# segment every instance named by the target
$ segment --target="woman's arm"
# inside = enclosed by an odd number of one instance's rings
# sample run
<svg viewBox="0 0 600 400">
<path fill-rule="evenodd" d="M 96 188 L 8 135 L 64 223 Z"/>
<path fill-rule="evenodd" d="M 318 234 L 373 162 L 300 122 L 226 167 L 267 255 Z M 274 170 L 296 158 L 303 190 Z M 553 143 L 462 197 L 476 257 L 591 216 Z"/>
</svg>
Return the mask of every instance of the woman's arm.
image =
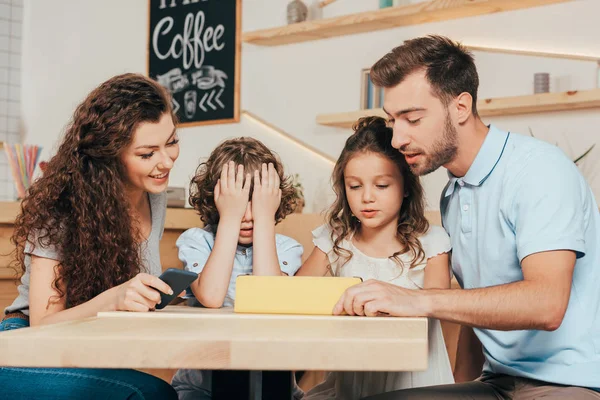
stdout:
<svg viewBox="0 0 600 400">
<path fill-rule="evenodd" d="M 315 246 L 313 250 L 308 258 L 297 272 L 295 275 L 298 276 L 324 276 L 331 273 L 329 266 L 329 261 L 327 255 L 322 250 Z"/>
<path fill-rule="evenodd" d="M 61 296 L 58 291 L 53 287 L 53 283 L 60 272 L 59 261 L 31 255 L 29 299 L 30 321 L 31 326 L 43 325 L 95 316 L 98 312 L 119 310 L 124 311 L 147 311 L 153 309 L 160 301 L 160 294 L 158 290 L 171 294 L 171 290 L 169 286 L 158 278 L 144 273 L 139 274 L 128 282 L 105 291 L 87 302 L 71 308 L 65 309 L 66 296 Z"/>
<path fill-rule="evenodd" d="M 433 257 L 429 258 L 425 268 L 424 289 L 449 289 L 451 277 L 450 278 L 449 258 L 448 253 L 443 253 Z"/>
</svg>

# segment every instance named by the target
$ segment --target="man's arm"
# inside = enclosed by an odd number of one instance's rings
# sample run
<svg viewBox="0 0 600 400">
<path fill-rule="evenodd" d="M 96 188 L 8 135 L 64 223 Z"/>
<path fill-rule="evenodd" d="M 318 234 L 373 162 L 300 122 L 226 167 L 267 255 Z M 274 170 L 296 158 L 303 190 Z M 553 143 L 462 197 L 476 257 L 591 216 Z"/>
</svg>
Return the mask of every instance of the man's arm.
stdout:
<svg viewBox="0 0 600 400">
<path fill-rule="evenodd" d="M 537 329 L 551 331 L 559 329 L 568 305 L 576 256 L 573 251 L 549 251 L 530 255 L 522 260 L 523 281 L 492 287 L 471 290 L 433 291 L 429 294 L 427 315 L 432 317 L 475 327 L 499 330 Z"/>
<path fill-rule="evenodd" d="M 375 281 L 371 281 L 349 288 L 340 299 L 334 309 L 334 314 L 340 314 L 344 311 L 350 315 L 364 315 L 373 316 L 384 313 L 396 316 L 426 316 L 474 327 L 497 330 L 516 330 L 535 329 L 553 331 L 560 326 L 568 305 L 576 256 L 574 251 L 560 250 L 532 254 L 522 259 L 523 281 L 486 288 L 462 290 L 428 290 L 414 291 Z"/>
</svg>

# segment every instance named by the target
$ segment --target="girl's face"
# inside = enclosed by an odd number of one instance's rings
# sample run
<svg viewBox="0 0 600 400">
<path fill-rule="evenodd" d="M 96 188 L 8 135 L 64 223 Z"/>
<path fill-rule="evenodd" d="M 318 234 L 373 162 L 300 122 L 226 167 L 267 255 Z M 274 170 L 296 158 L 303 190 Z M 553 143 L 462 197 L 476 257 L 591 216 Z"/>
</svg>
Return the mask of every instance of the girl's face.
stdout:
<svg viewBox="0 0 600 400">
<path fill-rule="evenodd" d="M 355 154 L 348 162 L 344 170 L 344 181 L 347 201 L 353 214 L 360 222 L 362 227 L 371 228 L 381 228 L 392 224 L 397 225 L 400 211 L 404 196 L 404 180 L 399 168 L 395 163 L 383 155 L 370 152 Z"/>
<path fill-rule="evenodd" d="M 157 123 L 143 122 L 135 130 L 132 142 L 120 157 L 125 169 L 127 182 L 130 187 L 152 193 L 159 193 L 165 191 L 168 185 L 169 174 L 179 154 L 179 148 L 177 136 L 171 115 L 166 112 Z"/>
</svg>

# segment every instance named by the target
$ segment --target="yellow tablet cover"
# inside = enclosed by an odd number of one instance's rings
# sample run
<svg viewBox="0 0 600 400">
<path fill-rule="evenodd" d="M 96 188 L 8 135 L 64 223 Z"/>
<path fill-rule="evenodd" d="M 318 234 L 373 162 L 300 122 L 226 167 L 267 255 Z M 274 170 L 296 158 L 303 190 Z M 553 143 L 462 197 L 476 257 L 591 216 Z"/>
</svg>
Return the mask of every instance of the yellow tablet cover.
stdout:
<svg viewBox="0 0 600 400">
<path fill-rule="evenodd" d="M 298 277 L 280 276 L 261 276 L 243 275 L 236 278 L 236 296 L 234 310 L 237 313 L 299 314 L 312 315 L 332 315 L 333 308 L 346 289 L 352 286 L 362 282 L 361 278 L 347 277 L 318 277 L 302 276 Z"/>
</svg>

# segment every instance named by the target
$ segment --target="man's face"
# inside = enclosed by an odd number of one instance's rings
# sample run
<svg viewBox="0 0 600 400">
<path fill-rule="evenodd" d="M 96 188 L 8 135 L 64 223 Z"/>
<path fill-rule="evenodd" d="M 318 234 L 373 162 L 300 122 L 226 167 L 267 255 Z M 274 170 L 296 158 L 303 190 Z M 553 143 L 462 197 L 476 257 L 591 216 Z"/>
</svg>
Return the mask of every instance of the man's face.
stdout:
<svg viewBox="0 0 600 400">
<path fill-rule="evenodd" d="M 412 171 L 416 175 L 425 175 L 452 161 L 456 157 L 458 143 L 457 132 L 447 107 L 442 102 L 434 93 L 425 75 L 425 71 L 418 71 L 409 75 L 397 86 L 385 90 L 384 110 L 388 115 L 393 131 L 392 145 L 403 154 Z"/>
</svg>

